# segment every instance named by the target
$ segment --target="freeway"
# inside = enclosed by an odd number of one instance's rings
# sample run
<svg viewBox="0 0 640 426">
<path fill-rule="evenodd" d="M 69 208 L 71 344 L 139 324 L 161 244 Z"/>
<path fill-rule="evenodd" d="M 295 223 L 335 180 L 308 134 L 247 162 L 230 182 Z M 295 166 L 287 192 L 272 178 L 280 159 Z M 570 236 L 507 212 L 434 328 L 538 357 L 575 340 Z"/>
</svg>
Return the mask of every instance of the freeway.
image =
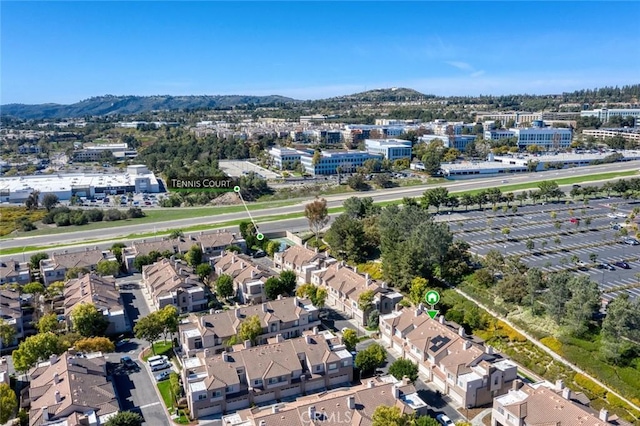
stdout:
<svg viewBox="0 0 640 426">
<path fill-rule="evenodd" d="M 158 232 L 198 225 L 213 225 L 230 221 L 248 219 L 247 212 L 236 212 L 204 217 L 165 221 L 156 223 L 153 227 L 149 224 L 135 224 L 99 230 L 76 231 L 62 234 L 27 237 L 19 237 L 0 241 L 0 246 L 4 249 L 28 246 L 41 246 L 67 244 L 82 244 L 83 241 L 99 239 L 104 240 L 119 240 L 128 235 L 136 233 L 147 233 L 154 230 Z M 514 184 L 531 183 L 546 180 L 585 176 L 601 173 L 640 170 L 640 161 L 627 162 L 540 172 L 520 175 L 508 174 L 496 177 L 451 181 L 445 182 L 442 186 L 447 187 L 450 192 L 456 192 L 490 188 Z M 362 197 L 372 197 L 375 202 L 385 202 L 399 200 L 405 197 L 419 197 L 427 189 L 434 185 L 422 185 L 413 187 L 397 188 L 359 193 L 351 193 L 326 197 L 329 208 L 340 207 L 345 199 L 355 196 Z M 303 206 L 312 199 L 303 199 L 292 205 L 251 211 L 251 215 L 259 224 L 262 217 L 303 212 Z M 279 221 L 278 225 L 283 225 L 289 221 Z M 268 229 L 261 226 L 261 231 L 268 232 Z M 286 229 L 284 225 L 279 229 Z"/>
</svg>

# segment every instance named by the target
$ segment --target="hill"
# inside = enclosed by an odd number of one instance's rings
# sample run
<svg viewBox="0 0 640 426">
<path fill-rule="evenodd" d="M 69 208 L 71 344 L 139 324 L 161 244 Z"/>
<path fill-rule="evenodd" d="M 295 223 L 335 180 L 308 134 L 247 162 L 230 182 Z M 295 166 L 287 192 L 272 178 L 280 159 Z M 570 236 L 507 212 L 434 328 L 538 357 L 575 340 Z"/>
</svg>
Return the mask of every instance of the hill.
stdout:
<svg viewBox="0 0 640 426">
<path fill-rule="evenodd" d="M 2 116 L 26 119 L 61 118 L 73 118 L 91 115 L 133 114 L 151 111 L 166 110 L 177 110 L 211 108 L 225 108 L 243 105 L 267 105 L 299 102 L 294 99 L 277 95 L 265 96 L 222 95 L 208 96 L 116 96 L 108 95 L 90 98 L 70 105 L 52 104 L 29 105 L 23 104 L 7 104 L 0 107 Z"/>
<path fill-rule="evenodd" d="M 376 89 L 349 95 L 329 99 L 329 101 L 340 101 L 373 102 L 396 102 L 419 101 L 435 97 L 432 95 L 426 95 L 415 90 L 407 88 L 386 88 L 382 89 Z"/>
</svg>

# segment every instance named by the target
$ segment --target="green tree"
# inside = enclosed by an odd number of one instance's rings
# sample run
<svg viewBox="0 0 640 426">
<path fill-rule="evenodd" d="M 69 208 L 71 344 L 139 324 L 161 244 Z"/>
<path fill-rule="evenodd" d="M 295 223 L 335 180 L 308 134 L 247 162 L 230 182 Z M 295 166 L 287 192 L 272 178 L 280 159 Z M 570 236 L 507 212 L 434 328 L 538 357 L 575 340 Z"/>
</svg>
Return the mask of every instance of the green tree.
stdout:
<svg viewBox="0 0 640 426">
<path fill-rule="evenodd" d="M 95 305 L 86 303 L 82 303 L 77 305 L 72 309 L 70 317 L 73 325 L 74 330 L 84 337 L 91 337 L 103 335 L 109 324 L 103 313 L 97 309 Z"/>
<path fill-rule="evenodd" d="M 18 408 L 18 403 L 17 398 L 15 393 L 11 387 L 8 383 L 2 383 L 0 386 L 0 424 L 6 423 L 13 417 L 16 412 Z"/>
<path fill-rule="evenodd" d="M 72 279 L 79 278 L 79 276 L 86 274 L 90 272 L 88 268 L 82 267 L 72 267 L 67 270 L 65 274 L 65 279 L 68 280 Z"/>
<path fill-rule="evenodd" d="M 518 304 L 520 304 L 527 294 L 526 285 L 526 279 L 522 274 L 510 273 L 505 276 L 498 284 L 495 291 L 507 302 Z"/>
<path fill-rule="evenodd" d="M 136 338 L 148 341 L 154 354 L 155 354 L 154 342 L 158 340 L 165 328 L 165 326 L 159 317 L 157 311 L 150 314 L 139 319 L 134 327 L 134 333 Z"/>
<path fill-rule="evenodd" d="M 381 345 L 374 343 L 365 349 L 359 352 L 356 356 L 355 362 L 355 366 L 363 372 L 371 372 L 384 363 L 387 355 L 385 349 Z"/>
<path fill-rule="evenodd" d="M 358 308 L 365 313 L 371 309 L 373 305 L 374 295 L 373 290 L 364 290 L 358 297 Z"/>
<path fill-rule="evenodd" d="M 376 408 L 372 416 L 372 426 L 409 426 L 413 425 L 414 416 L 412 415 L 402 413 L 399 407 L 395 406 L 378 405 Z"/>
<path fill-rule="evenodd" d="M 101 276 L 116 276 L 120 269 L 120 264 L 116 261 L 101 260 L 97 263 L 96 268 L 96 273 Z"/>
<path fill-rule="evenodd" d="M 440 426 L 440 423 L 435 419 L 429 416 L 419 416 L 421 417 L 417 417 L 413 425 L 414 426 Z"/>
<path fill-rule="evenodd" d="M 290 295 L 294 294 L 296 288 L 297 282 L 297 277 L 294 271 L 289 270 L 285 270 L 280 273 L 279 279 L 281 283 L 283 289 L 286 294 Z"/>
<path fill-rule="evenodd" d="M 30 259 L 30 267 L 32 271 L 39 270 L 40 268 L 40 261 L 49 258 L 49 254 L 41 252 L 43 253 L 37 253 L 31 256 Z"/>
<path fill-rule="evenodd" d="M 114 416 L 110 417 L 105 424 L 105 426 L 141 426 L 143 419 L 141 415 L 137 413 L 130 411 L 118 411 Z"/>
<path fill-rule="evenodd" d="M 244 319 L 241 323 L 238 330 L 238 337 L 241 341 L 245 341 L 249 340 L 252 344 L 256 345 L 257 337 L 262 334 L 262 326 L 260 322 L 260 318 L 256 315 L 254 315 Z"/>
<path fill-rule="evenodd" d="M 272 258 L 273 258 L 275 253 L 278 252 L 278 251 L 280 247 L 280 243 L 277 241 L 269 241 L 269 242 L 266 246 L 265 250 L 266 254 Z"/>
<path fill-rule="evenodd" d="M 411 282 L 409 294 L 409 298 L 416 307 L 418 304 L 423 302 L 423 299 L 429 288 L 429 283 L 425 278 L 419 277 L 415 277 Z"/>
<path fill-rule="evenodd" d="M 565 327 L 570 335 L 580 337 L 586 334 L 592 321 L 594 314 L 597 313 L 600 307 L 600 293 L 598 284 L 583 276 L 573 276 L 569 282 L 568 286 L 571 293 L 571 298 L 565 303 L 565 313 L 563 320 Z"/>
<path fill-rule="evenodd" d="M 184 232 L 180 229 L 176 229 L 172 230 L 168 237 L 170 239 L 176 239 L 184 237 Z"/>
<path fill-rule="evenodd" d="M 39 360 L 48 359 L 51 355 L 63 353 L 67 348 L 54 333 L 48 332 L 46 333 L 40 333 L 26 338 L 12 354 L 15 369 L 20 372 L 25 372 L 35 365 Z"/>
<path fill-rule="evenodd" d="M 190 266 L 194 267 L 202 263 L 203 253 L 202 249 L 200 245 L 194 244 L 185 255 L 185 259 Z"/>
<path fill-rule="evenodd" d="M 212 272 L 212 268 L 210 264 L 208 263 L 202 263 L 198 265 L 197 265 L 195 271 L 203 283 L 207 284 L 210 276 Z"/>
<path fill-rule="evenodd" d="M 113 253 L 119 263 L 121 264 L 123 260 L 122 257 L 122 249 L 126 247 L 125 243 L 117 242 L 112 245 L 110 249 L 112 253 Z"/>
<path fill-rule="evenodd" d="M 305 205 L 305 209 L 304 213 L 309 223 L 310 230 L 315 233 L 316 243 L 318 240 L 320 231 L 328 224 L 329 218 L 326 198 L 316 198 L 315 200 Z"/>
<path fill-rule="evenodd" d="M 348 351 L 350 352 L 355 351 L 358 340 L 359 340 L 356 331 L 355 331 L 351 329 L 346 329 L 348 330 L 344 330 L 342 339 L 343 343 Z"/>
<path fill-rule="evenodd" d="M 42 204 L 48 212 L 59 203 L 59 199 L 56 195 L 51 193 L 48 193 L 44 195 L 42 200 Z"/>
<path fill-rule="evenodd" d="M 37 210 L 39 205 L 40 199 L 40 191 L 36 190 L 29 195 L 25 201 L 25 205 L 28 211 L 29 210 Z"/>
<path fill-rule="evenodd" d="M 345 259 L 357 263 L 364 261 L 367 255 L 369 250 L 362 221 L 353 218 L 346 214 L 339 215 L 325 235 L 325 239 L 331 248 L 331 253 L 339 259 Z"/>
<path fill-rule="evenodd" d="M 57 333 L 60 329 L 60 324 L 57 317 L 56 313 L 50 313 L 45 315 L 44 315 L 38 320 L 37 325 L 37 329 L 39 333 L 43 333 L 50 332 Z"/>
<path fill-rule="evenodd" d="M 37 282 L 31 282 L 23 286 L 22 291 L 22 292 L 26 294 L 39 295 L 44 293 L 45 289 L 43 285 L 41 283 Z"/>
<path fill-rule="evenodd" d="M 0 317 L 0 347 L 9 346 L 13 344 L 16 334 L 15 328 L 4 319 Z"/>
<path fill-rule="evenodd" d="M 421 202 L 423 206 L 427 209 L 431 206 L 435 206 L 438 212 L 441 206 L 446 204 L 446 203 L 449 198 L 449 193 L 447 189 L 443 187 L 437 187 L 424 191 Z"/>
<path fill-rule="evenodd" d="M 556 323 L 560 324 L 565 313 L 565 304 L 570 298 L 571 294 L 568 285 L 571 277 L 567 272 L 562 272 L 551 275 L 549 279 L 549 289 L 545 295 L 545 306 L 548 314 Z"/>
<path fill-rule="evenodd" d="M 407 376 L 411 382 L 415 382 L 418 377 L 418 365 L 414 363 L 407 359 L 400 358 L 393 362 L 389 368 L 389 373 L 393 376 L 398 380 L 402 380 L 404 376 Z"/>
<path fill-rule="evenodd" d="M 311 302 L 316 308 L 320 309 L 324 306 L 327 295 L 326 289 L 322 288 L 310 283 L 306 283 L 298 287 L 296 291 L 296 296 L 303 298 L 308 298 Z"/>
<path fill-rule="evenodd" d="M 215 283 L 216 291 L 217 295 L 222 298 L 226 299 L 232 296 L 234 292 L 233 281 L 233 277 L 224 274 L 219 276 Z"/>
<path fill-rule="evenodd" d="M 163 327 L 163 334 L 166 341 L 167 334 L 173 335 L 178 332 L 179 320 L 178 310 L 175 306 L 171 305 L 167 305 L 162 309 L 157 312 L 158 318 L 161 323 Z"/>
<path fill-rule="evenodd" d="M 74 345 L 75 349 L 82 352 L 98 352 L 109 353 L 115 351 L 115 346 L 113 342 L 109 339 L 105 337 L 91 337 L 82 339 L 76 341 Z"/>
<path fill-rule="evenodd" d="M 277 277 L 271 277 L 266 280 L 264 287 L 264 291 L 268 299 L 273 300 L 277 299 L 278 296 L 286 293 L 284 286 L 281 280 Z"/>
<path fill-rule="evenodd" d="M 347 179 L 347 184 L 350 188 L 355 190 L 358 191 L 364 191 L 370 188 L 369 187 L 369 186 L 366 182 L 364 176 L 360 173 L 355 173 Z"/>
<path fill-rule="evenodd" d="M 177 373 L 173 372 L 170 374 L 169 381 L 171 394 L 174 401 L 175 402 L 179 396 L 181 392 L 180 377 Z"/>
</svg>

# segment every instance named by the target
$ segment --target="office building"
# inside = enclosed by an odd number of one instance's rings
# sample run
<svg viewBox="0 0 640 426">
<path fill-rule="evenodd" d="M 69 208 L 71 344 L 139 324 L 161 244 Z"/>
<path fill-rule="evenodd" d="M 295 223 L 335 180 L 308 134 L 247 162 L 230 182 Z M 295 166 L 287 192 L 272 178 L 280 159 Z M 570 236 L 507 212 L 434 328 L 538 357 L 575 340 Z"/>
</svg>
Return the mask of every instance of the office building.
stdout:
<svg viewBox="0 0 640 426">
<path fill-rule="evenodd" d="M 371 154 L 382 155 L 386 159 L 393 161 L 400 159 L 406 159 L 411 160 L 412 154 L 412 142 L 410 141 L 398 139 L 366 139 L 365 144 L 366 150 Z"/>
<path fill-rule="evenodd" d="M 337 174 L 338 170 L 342 173 L 354 173 L 358 167 L 363 166 L 364 162 L 370 159 L 382 160 L 384 158 L 382 155 L 374 154 L 364 151 L 322 151 L 316 161 L 314 161 L 314 154 L 301 155 L 301 162 L 308 174 L 315 175 L 328 175 Z"/>
</svg>

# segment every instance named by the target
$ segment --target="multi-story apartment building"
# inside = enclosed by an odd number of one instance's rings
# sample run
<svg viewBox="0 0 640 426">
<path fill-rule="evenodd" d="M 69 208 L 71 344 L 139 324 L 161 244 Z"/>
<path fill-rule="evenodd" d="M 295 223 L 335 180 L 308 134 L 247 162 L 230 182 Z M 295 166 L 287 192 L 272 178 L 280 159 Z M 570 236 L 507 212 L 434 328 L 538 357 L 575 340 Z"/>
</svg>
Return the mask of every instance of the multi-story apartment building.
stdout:
<svg viewBox="0 0 640 426">
<path fill-rule="evenodd" d="M 517 426 L 548 425 L 564 425 L 577 424 L 584 426 L 627 425 L 615 415 L 610 415 L 607 410 L 602 409 L 598 412 L 583 403 L 582 398 L 575 398 L 570 389 L 565 387 L 561 379 L 555 385 L 545 382 L 529 384 L 524 384 L 519 380 L 515 380 L 510 390 L 505 394 L 494 399 L 491 420 L 491 426 Z"/>
<path fill-rule="evenodd" d="M 244 239 L 235 233 L 228 232 L 223 230 L 220 230 L 208 233 L 201 233 L 195 238 L 200 245 L 205 259 L 210 261 L 214 258 L 220 256 L 225 249 L 230 246 L 238 246 L 243 252 L 246 248 L 246 243 Z"/>
<path fill-rule="evenodd" d="M 41 363 L 30 372 L 30 384 L 28 395 L 30 408 L 29 415 L 29 426 L 97 426 L 105 424 L 110 417 L 117 413 L 120 409 L 113 383 L 107 380 L 106 360 L 101 353 L 87 354 L 80 356 L 70 350 L 59 356 L 52 355 L 48 361 Z"/>
<path fill-rule="evenodd" d="M 605 123 L 609 121 L 614 116 L 626 118 L 627 117 L 632 117 L 636 119 L 636 123 L 640 118 L 640 109 L 636 108 L 632 109 L 614 109 L 600 108 L 602 109 L 597 109 L 585 111 L 581 111 L 580 114 L 581 117 L 594 117 L 598 118 L 601 122 Z"/>
<path fill-rule="evenodd" d="M 218 276 L 225 274 L 231 276 L 233 279 L 235 295 L 241 303 L 254 304 L 264 303 L 267 299 L 264 289 L 264 285 L 267 279 L 275 275 L 274 273 L 261 266 L 254 264 L 252 259 L 248 256 L 239 254 L 232 252 L 224 253 L 224 251 L 222 256 L 214 261 L 214 273 Z"/>
<path fill-rule="evenodd" d="M 370 154 L 381 155 L 386 159 L 393 161 L 400 159 L 407 159 L 411 160 L 412 156 L 412 142 L 410 141 L 399 139 L 365 139 L 365 145 L 366 149 Z"/>
<path fill-rule="evenodd" d="M 30 282 L 30 272 L 29 265 L 26 261 L 21 263 L 12 259 L 1 263 L 0 264 L 0 284 L 11 284 L 13 283 L 23 285 Z"/>
<path fill-rule="evenodd" d="M 201 311 L 207 308 L 208 301 L 205 290 L 200 282 L 198 277 L 187 264 L 179 260 L 163 259 L 153 264 L 143 267 L 143 284 L 149 294 L 153 304 L 157 309 L 161 309 L 168 305 L 172 305 L 176 307 L 179 313 L 183 313 Z"/>
<path fill-rule="evenodd" d="M 396 311 L 390 314 L 381 316 L 380 321 L 381 338 L 385 344 L 403 357 L 417 363 L 421 372 L 445 394 L 464 407 L 474 407 L 490 403 L 495 397 L 506 393 L 517 376 L 517 366 L 497 353 L 489 346 L 483 347 L 474 342 L 464 334 L 464 329 L 460 326 L 457 331 L 446 323 L 443 316 L 436 320 L 430 318 L 420 307 Z"/>
<path fill-rule="evenodd" d="M 126 318 L 124 307 L 119 291 L 116 288 L 115 279 L 108 277 L 101 277 L 94 274 L 87 274 L 76 279 L 72 279 L 65 283 L 63 292 L 64 300 L 63 304 L 64 314 L 69 327 L 72 327 L 71 318 L 71 312 L 75 306 L 83 303 L 92 304 L 102 313 L 109 323 L 106 334 L 119 334 L 130 330 L 130 326 Z"/>
<path fill-rule="evenodd" d="M 296 245 L 290 247 L 283 251 L 274 253 L 274 268 L 279 271 L 290 270 L 295 272 L 299 283 L 300 284 L 310 283 L 312 279 L 312 273 L 337 261 L 333 258 L 329 257 L 327 251 L 324 254 L 318 253 L 317 249 L 313 250 L 304 246 Z"/>
<path fill-rule="evenodd" d="M 87 248 L 85 251 L 71 252 L 54 253 L 49 259 L 44 259 L 40 261 L 40 270 L 45 286 L 57 281 L 64 281 L 67 270 L 74 268 L 83 268 L 89 271 L 94 271 L 99 261 L 117 261 L 116 257 L 111 251 L 105 250 Z"/>
<path fill-rule="evenodd" d="M 18 340 L 24 336 L 23 314 L 21 304 L 20 293 L 17 291 L 0 289 L 0 319 L 1 319 L 14 328 L 15 332 L 14 340 L 10 342 L 5 342 L 0 338 L 0 348 L 13 346 Z"/>
<path fill-rule="evenodd" d="M 238 333 L 241 321 L 253 316 L 257 316 L 262 326 L 262 332 L 255 343 L 264 344 L 269 338 L 280 335 L 286 339 L 301 336 L 304 331 L 311 330 L 320 325 L 318 310 L 309 300 L 294 297 L 290 298 L 283 298 L 258 305 L 248 306 L 206 315 L 191 315 L 182 321 L 179 327 L 179 338 L 183 356 L 192 357 L 197 353 L 206 349 L 211 353 L 219 353 L 227 347 L 227 341 Z"/>
<path fill-rule="evenodd" d="M 311 283 L 325 287 L 327 291 L 326 305 L 343 313 L 349 317 L 354 319 L 362 326 L 366 325 L 368 320 L 367 313 L 373 310 L 378 310 L 382 315 L 393 311 L 397 303 L 402 299 L 402 295 L 387 288 L 385 283 L 379 283 L 370 279 L 368 274 L 359 274 L 356 270 L 344 265 L 344 262 L 334 262 L 328 266 L 313 273 Z M 373 304 L 364 312 L 359 305 L 359 296 L 366 291 L 371 291 L 374 295 Z"/>
<path fill-rule="evenodd" d="M 306 334 L 302 337 L 286 340 L 280 335 L 276 336 L 270 344 L 253 347 L 247 342 L 242 350 L 214 355 L 208 350 L 197 353 L 195 357 L 185 358 L 182 373 L 189 409 L 192 417 L 196 418 L 248 408 L 252 404 L 263 404 L 289 397 L 318 392 L 331 388 L 350 384 L 353 378 L 353 357 L 333 335 L 313 334 Z"/>
<path fill-rule="evenodd" d="M 383 160 L 382 155 L 372 154 L 366 151 L 322 151 L 319 157 L 314 162 L 314 154 L 301 155 L 301 162 L 307 172 L 313 175 L 329 175 L 338 173 L 338 168 L 343 173 L 351 173 L 355 172 L 357 168 L 363 165 L 366 160 L 373 159 Z"/>
<path fill-rule="evenodd" d="M 346 389 L 339 389 L 299 398 L 294 401 L 285 402 L 268 407 L 243 410 L 221 418 L 224 424 L 230 426 L 244 426 L 249 425 L 274 426 L 278 425 L 297 426 L 308 426 L 314 424 L 337 424 L 367 426 L 373 426 L 373 414 L 378 406 L 399 407 L 401 414 L 415 414 L 419 416 L 427 414 L 427 405 L 419 396 L 414 387 L 407 378 L 401 381 L 397 381 L 390 376 L 370 380 L 365 383 Z"/>
</svg>

